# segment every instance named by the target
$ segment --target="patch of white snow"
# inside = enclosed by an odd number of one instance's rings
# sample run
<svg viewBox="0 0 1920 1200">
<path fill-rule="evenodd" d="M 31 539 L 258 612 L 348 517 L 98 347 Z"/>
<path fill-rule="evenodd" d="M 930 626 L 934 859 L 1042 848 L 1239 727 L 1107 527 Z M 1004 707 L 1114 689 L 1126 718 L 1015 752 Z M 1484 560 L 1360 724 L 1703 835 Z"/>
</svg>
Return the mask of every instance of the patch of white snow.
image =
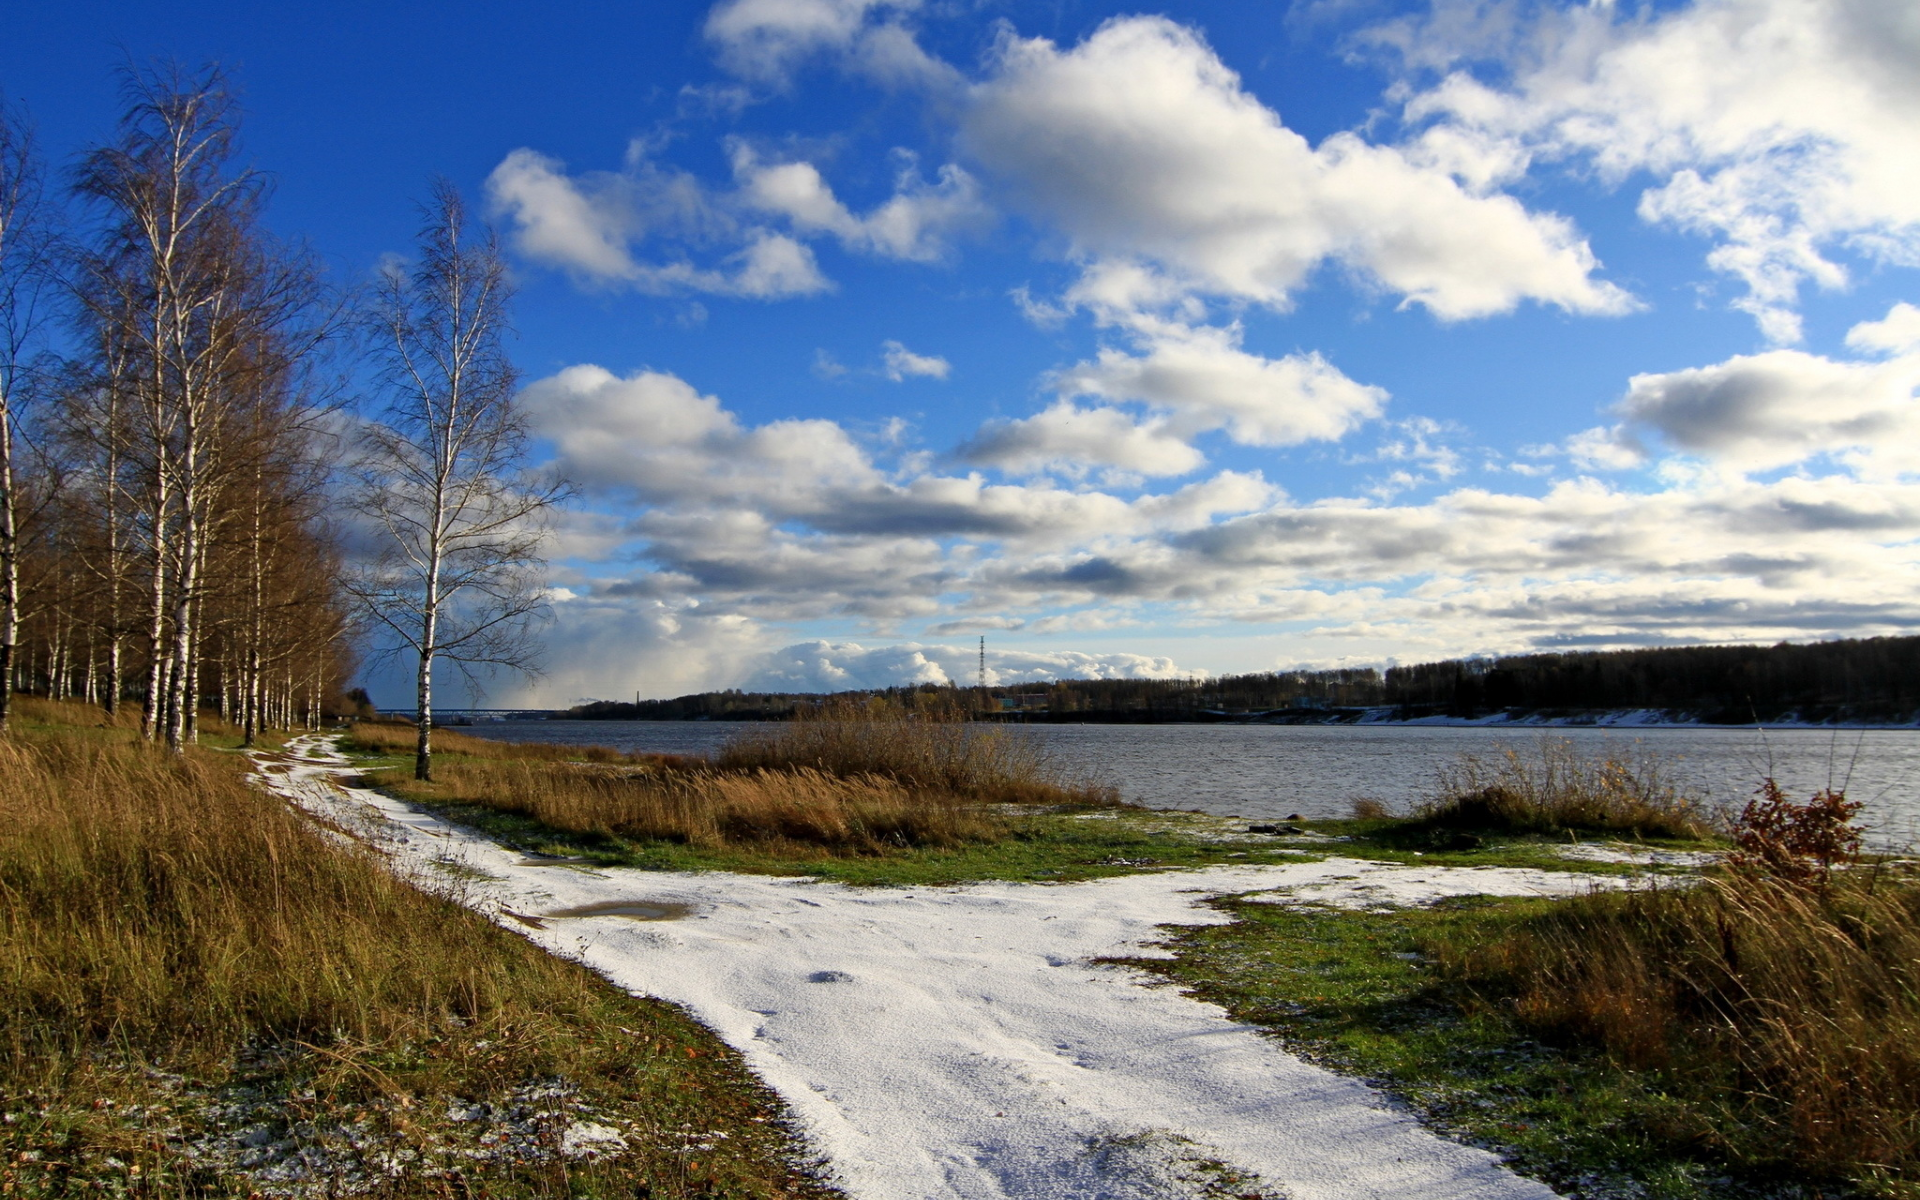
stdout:
<svg viewBox="0 0 1920 1200">
<path fill-rule="evenodd" d="M 1301 1200 L 1547 1200 L 1549 1187 L 1511 1174 L 1492 1154 L 1438 1137 L 1362 1082 L 1307 1064 L 1220 1010 L 1096 959 L 1150 954 L 1165 925 L 1219 924 L 1230 918 L 1203 902 L 1214 895 L 1288 889 L 1297 897 L 1362 882 L 1395 896 L 1549 886 L 1544 874 L 1405 868 L 1342 859 L 1124 876 L 1068 885 L 995 883 L 939 888 L 858 888 L 800 879 L 718 873 L 554 870 L 394 800 L 332 782 L 346 764 L 335 756 L 262 781 L 327 820 L 373 838 L 408 876 L 447 888 L 430 863 L 453 856 L 473 868 L 459 897 L 542 946 L 579 958 L 621 986 L 683 1005 L 745 1056 L 755 1071 L 788 1101 L 848 1192 L 859 1200 L 997 1200 L 1186 1195 L 1165 1181 L 1208 1165 L 1244 1182 L 1242 1194 L 1278 1194 Z M 642 925 L 616 916 L 527 925 L 506 915 L 625 900 L 688 906 L 686 919 Z M 1550 886 L 1576 890 L 1587 882 L 1563 873 Z"/>
<path fill-rule="evenodd" d="M 1560 857 L 1574 861 L 1628 864 L 1646 867 L 1655 865 L 1696 868 L 1716 862 L 1722 856 L 1715 852 L 1663 850 L 1620 843 L 1593 844 L 1584 843 L 1562 847 L 1557 851 Z"/>
<path fill-rule="evenodd" d="M 1294 884 L 1251 898 L 1264 903 L 1312 903 L 1353 910 L 1379 911 L 1431 905 L 1443 899 L 1471 896 L 1527 897 L 1532 896 L 1562 897 L 1626 883 L 1621 878 L 1525 868 L 1477 867 L 1412 867 L 1385 863 L 1329 860 L 1338 869 L 1325 877 Z"/>
</svg>

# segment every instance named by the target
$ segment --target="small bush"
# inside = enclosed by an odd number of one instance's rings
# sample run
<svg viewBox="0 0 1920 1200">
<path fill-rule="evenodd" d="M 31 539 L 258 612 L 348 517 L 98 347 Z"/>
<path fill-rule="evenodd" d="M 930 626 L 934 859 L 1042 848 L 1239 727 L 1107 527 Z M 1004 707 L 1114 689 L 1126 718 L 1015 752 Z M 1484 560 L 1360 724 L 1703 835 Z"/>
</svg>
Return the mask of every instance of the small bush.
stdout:
<svg viewBox="0 0 1920 1200">
<path fill-rule="evenodd" d="M 1698 802 L 1680 793 L 1668 779 L 1658 757 L 1646 752 L 1631 756 L 1612 751 L 1596 756 L 1584 755 L 1565 739 L 1543 739 L 1531 755 L 1507 746 L 1490 755 L 1464 754 L 1441 774 L 1438 798 L 1420 807 L 1417 816 L 1427 826 L 1550 834 L 1581 831 L 1692 839 L 1709 837 L 1713 831 L 1710 816 Z"/>
<path fill-rule="evenodd" d="M 1823 789 L 1803 805 L 1792 802 L 1771 778 L 1767 778 L 1736 820 L 1734 828 L 1735 851 L 1728 856 L 1728 865 L 1744 871 L 1761 873 L 1790 882 L 1826 886 L 1831 880 L 1834 867 L 1858 862 L 1862 835 L 1853 822 L 1862 804 L 1847 799 L 1843 790 Z"/>
</svg>

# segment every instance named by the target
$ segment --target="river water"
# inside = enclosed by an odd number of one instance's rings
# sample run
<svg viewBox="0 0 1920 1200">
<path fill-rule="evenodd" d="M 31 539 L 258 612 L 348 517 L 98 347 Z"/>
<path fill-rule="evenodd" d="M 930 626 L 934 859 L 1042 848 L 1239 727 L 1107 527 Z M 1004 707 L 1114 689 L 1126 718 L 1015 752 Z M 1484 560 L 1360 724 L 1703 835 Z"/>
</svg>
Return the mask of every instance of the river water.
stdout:
<svg viewBox="0 0 1920 1200">
<path fill-rule="evenodd" d="M 1535 749 L 1544 738 L 1564 738 L 1584 753 L 1655 754 L 1674 783 L 1711 803 L 1739 805 L 1769 774 L 1798 800 L 1831 784 L 1866 804 L 1860 817 L 1876 847 L 1895 848 L 1920 843 L 1920 730 L 1839 730 L 1694 727 L 1568 727 L 1173 725 L 1009 725 L 1016 736 L 1040 737 L 1063 765 L 1119 789 L 1126 799 L 1155 807 L 1195 809 L 1260 821 L 1347 816 L 1355 798 L 1373 798 L 1401 811 L 1434 793 L 1439 772 L 1463 754 Z M 481 723 L 459 731 L 498 740 L 605 746 L 627 751 L 704 755 L 765 725 L 740 722 L 521 721 Z"/>
</svg>

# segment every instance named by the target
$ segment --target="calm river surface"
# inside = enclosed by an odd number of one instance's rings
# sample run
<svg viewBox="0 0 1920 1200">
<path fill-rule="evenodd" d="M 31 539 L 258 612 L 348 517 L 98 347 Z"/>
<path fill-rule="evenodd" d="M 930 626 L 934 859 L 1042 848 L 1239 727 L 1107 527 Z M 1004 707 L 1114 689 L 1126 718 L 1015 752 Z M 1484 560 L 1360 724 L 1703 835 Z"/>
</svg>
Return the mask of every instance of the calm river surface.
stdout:
<svg viewBox="0 0 1920 1200">
<path fill-rule="evenodd" d="M 1064 763 L 1119 788 L 1126 799 L 1157 807 L 1188 808 L 1258 820 L 1347 816 L 1352 799 L 1369 796 L 1400 809 L 1431 794 L 1438 771 L 1465 753 L 1484 753 L 1510 746 L 1525 752 L 1545 738 L 1565 738 L 1584 751 L 1652 752 L 1661 758 L 1678 785 L 1712 801 L 1739 804 L 1769 772 L 1798 800 L 1831 782 L 1867 804 L 1862 816 L 1880 846 L 1904 846 L 1920 841 L 1920 731 L 1702 728 L 1696 727 L 1562 728 L 1407 726 L 1133 725 L 1035 725 L 1008 727 L 1018 735 L 1040 737 Z M 707 754 L 737 736 L 765 727 L 755 722 L 524 721 L 483 723 L 459 731 L 502 740 L 604 745 L 624 751 Z"/>
</svg>

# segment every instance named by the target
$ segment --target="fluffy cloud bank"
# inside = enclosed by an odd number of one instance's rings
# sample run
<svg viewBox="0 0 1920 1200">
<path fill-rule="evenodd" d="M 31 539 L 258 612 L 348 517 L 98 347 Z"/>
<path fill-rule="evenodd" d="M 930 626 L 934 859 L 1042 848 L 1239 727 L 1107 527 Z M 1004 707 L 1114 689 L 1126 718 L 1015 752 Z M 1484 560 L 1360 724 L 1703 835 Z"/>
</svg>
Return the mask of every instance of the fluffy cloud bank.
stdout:
<svg viewBox="0 0 1920 1200">
<path fill-rule="evenodd" d="M 1622 424 L 1581 434 L 1574 449 L 1606 465 L 1627 466 L 1653 452 L 1645 442 L 1698 457 L 1732 471 L 1749 472 L 1788 466 L 1821 456 L 1836 456 L 1856 472 L 1875 478 L 1895 478 L 1920 466 L 1920 310 L 1901 302 L 1882 320 L 1857 324 L 1846 336 L 1850 348 L 1882 356 L 1879 361 L 1835 359 L 1787 349 L 1739 356 L 1704 367 L 1634 377 L 1624 398 L 1613 408 Z"/>
<path fill-rule="evenodd" d="M 1338 133 L 1315 148 L 1242 87 L 1238 78 L 1192 30 L 1160 17 L 1111 20 L 1079 45 L 1065 51 L 1046 39 L 1007 38 L 988 78 L 976 87 L 961 122 L 962 143 L 1022 205 L 1063 230 L 1086 259 L 1152 262 L 1180 288 L 1281 308 L 1319 262 L 1338 261 L 1365 281 L 1452 320 L 1502 313 L 1528 299 L 1579 312 L 1619 312 L 1631 304 L 1624 291 L 1594 278 L 1597 261 L 1568 221 L 1530 212 L 1510 196 L 1478 193 L 1398 149 Z"/>
<path fill-rule="evenodd" d="M 1779 347 L 1622 380 L 1605 424 L 1566 441 L 1558 458 L 1457 451 L 1474 433 L 1399 412 L 1345 353 L 1256 353 L 1243 338 L 1329 276 L 1444 325 L 1541 305 L 1572 318 L 1624 313 L 1638 302 L 1606 276 L 1581 230 L 1529 197 L 1548 175 L 1637 187 L 1642 220 L 1705 238 L 1709 262 L 1776 343 L 1798 338 L 1797 296 L 1808 283 L 1839 288 L 1860 265 L 1920 265 L 1920 23 L 1905 6 L 1861 0 L 1700 0 L 1633 11 L 1614 4 L 1511 6 L 1452 0 L 1366 36 L 1400 48 L 1407 72 L 1390 98 L 1402 115 L 1310 142 L 1254 94 L 1195 30 L 1161 17 L 1114 18 L 1075 44 L 1006 33 L 963 72 L 918 46 L 916 0 L 725 0 L 710 14 L 705 35 L 750 99 L 798 87 L 818 63 L 920 102 L 937 150 L 848 168 L 845 144 L 805 138 L 723 138 L 722 179 L 705 182 L 636 153 L 618 172 L 574 172 L 529 149 L 507 156 L 488 187 L 522 254 L 595 286 L 778 300 L 831 290 L 815 251 L 941 270 L 990 229 L 1012 230 L 1065 270 L 1054 294 L 1016 293 L 1036 326 L 1085 321 L 1087 339 L 1034 374 L 1033 407 L 918 454 L 828 419 L 749 422 L 678 375 L 574 366 L 528 386 L 528 413 L 600 512 L 577 528 L 556 641 L 556 678 L 591 695 L 729 685 L 830 688 L 971 678 L 971 653 L 938 640 L 996 628 L 1008 638 L 1158 628 L 1282 631 L 1302 658 L 1907 632 L 1920 622 L 1920 308 L 1900 303 L 1823 354 Z M 1391 463 L 1394 476 L 1350 494 L 1299 500 L 1255 471 L 1209 470 L 1209 456 L 1304 445 L 1297 461 Z M 1176 670 L 1164 660 L 997 651 L 996 672 L 1151 673 Z M 866 377 L 941 381 L 954 372 L 946 359 L 888 341 Z M 970 357 L 957 381 L 923 395 L 966 405 Z M 1365 427 L 1387 439 L 1369 459 L 1349 441 Z"/>
<path fill-rule="evenodd" d="M 554 638 L 554 684 L 581 688 L 563 698 L 739 684 L 798 689 L 971 679 L 970 650 L 938 643 L 940 634 L 999 629 L 1003 640 L 1151 626 L 1287 629 L 1303 657 L 1892 633 L 1920 625 L 1920 484 L 1914 481 L 1910 434 L 1884 435 L 1912 418 L 1920 355 L 1842 362 L 1780 350 L 1631 382 L 1614 437 L 1637 437 L 1642 456 L 1668 450 L 1718 464 L 1712 472 L 1674 468 L 1652 492 L 1583 477 L 1561 479 L 1536 496 L 1460 486 L 1419 504 L 1339 498 L 1301 504 L 1255 475 L 1225 472 L 1165 491 L 1007 483 L 931 470 L 919 459 L 890 464 L 833 421 L 747 422 L 676 376 L 576 366 L 527 387 L 526 406 L 570 472 L 608 512 L 578 525 Z M 1166 660 L 1031 652 L 1002 646 L 991 667 L 1003 681 L 1063 674 L 1179 674 Z M 898 645 L 830 640 L 779 649 L 781 630 L 811 621 L 860 622 Z M 1903 308 L 1854 339 L 1863 345 L 1902 344 Z M 982 430 L 975 444 L 1013 435 L 1004 424 Z"/>
<path fill-rule="evenodd" d="M 823 692 L 927 684 L 971 686 L 979 676 L 979 657 L 977 648 L 912 642 L 888 646 L 813 641 L 784 647 L 760 660 L 742 686 L 745 690 Z M 986 678 L 989 686 L 1073 678 L 1114 679 L 1160 679 L 1188 677 L 1171 659 L 1128 654 L 1091 654 L 1069 651 L 1041 652 L 993 649 L 987 651 Z"/>
<path fill-rule="evenodd" d="M 830 288 L 807 245 L 783 234 L 752 225 L 743 228 L 710 205 L 699 185 L 683 174 L 641 167 L 625 175 L 601 173 L 581 179 L 569 178 L 560 162 L 525 148 L 511 152 L 491 173 L 485 187 L 491 210 L 512 222 L 514 245 L 526 258 L 568 271 L 577 279 L 599 285 L 624 284 L 656 295 L 681 290 L 768 300 L 814 294 Z M 739 247 L 712 266 L 701 267 L 684 257 L 664 262 L 643 262 L 634 255 L 632 245 L 659 231 L 699 239 L 721 233 Z"/>
<path fill-rule="evenodd" d="M 1618 313 L 1635 303 L 1621 288 L 1597 278 L 1598 262 L 1572 223 L 1462 177 L 1423 148 L 1383 145 L 1341 132 L 1314 146 L 1255 98 L 1194 30 L 1159 17 L 1116 18 L 1070 49 L 1041 38 L 1004 37 L 980 78 L 970 83 L 921 51 L 905 21 L 919 5 L 885 0 L 733 0 L 715 7 L 706 28 L 726 64 L 746 78 L 782 84 L 799 63 L 823 54 L 849 69 L 919 86 L 937 120 L 952 123 L 962 154 L 993 181 L 991 190 L 958 161 L 943 164 L 929 183 L 907 152 L 892 196 L 863 216 L 839 199 L 816 163 L 801 157 L 773 157 L 743 140 L 731 142 L 734 190 L 719 192 L 638 159 L 621 172 L 573 176 L 534 150 L 517 150 L 498 166 L 488 188 L 496 210 L 514 222 L 516 245 L 530 257 L 591 279 L 768 297 L 806 294 L 828 286 L 802 251 L 810 238 L 831 237 L 851 251 L 909 262 L 946 257 L 956 234 L 985 227 L 998 207 L 1013 205 L 1065 235 L 1091 278 L 1125 267 L 1150 275 L 1154 293 L 1124 300 L 1130 309 L 1193 294 L 1282 308 L 1319 263 L 1338 263 L 1361 283 L 1450 320 L 1489 316 L 1531 300 L 1579 313 Z M 647 266 L 632 256 L 632 244 L 677 232 L 652 216 L 665 207 L 723 240 L 758 239 L 793 261 L 763 278 L 673 262 Z"/>
<path fill-rule="evenodd" d="M 1707 262 L 1745 285 L 1736 306 L 1752 313 L 1772 340 L 1792 343 L 1802 332 L 1795 299 L 1804 282 L 1839 288 L 1849 277 L 1835 250 L 1890 264 L 1920 265 L 1920 48 L 1920 8 L 1881 0 L 1701 0 L 1659 11 L 1604 4 L 1546 8 L 1537 21 L 1501 38 L 1464 5 L 1442 0 L 1431 17 L 1375 30 L 1375 39 L 1399 45 L 1417 65 L 1448 67 L 1462 59 L 1496 57 L 1512 82 L 1490 85 L 1461 65 L 1408 103 L 1410 119 L 1437 121 L 1430 144 L 1458 170 L 1494 180 L 1513 178 L 1537 161 L 1578 158 L 1616 182 L 1646 171 L 1658 181 L 1639 198 L 1641 217 L 1715 239 Z"/>
</svg>

